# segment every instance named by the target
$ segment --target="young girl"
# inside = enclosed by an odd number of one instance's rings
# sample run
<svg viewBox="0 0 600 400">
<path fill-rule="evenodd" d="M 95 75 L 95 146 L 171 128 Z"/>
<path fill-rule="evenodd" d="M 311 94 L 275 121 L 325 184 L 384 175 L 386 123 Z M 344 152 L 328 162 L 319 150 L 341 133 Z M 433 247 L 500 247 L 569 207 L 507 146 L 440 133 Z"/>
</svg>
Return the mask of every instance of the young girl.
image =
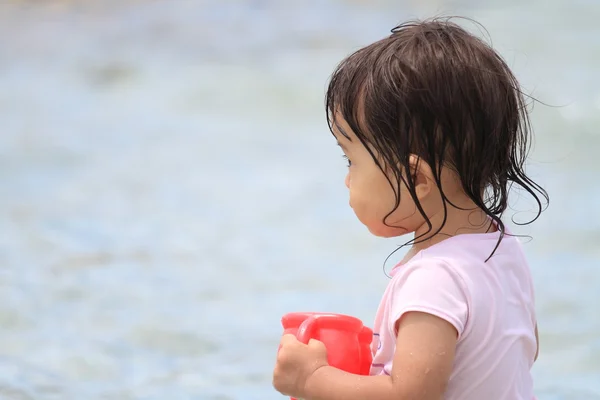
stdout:
<svg viewBox="0 0 600 400">
<path fill-rule="evenodd" d="M 509 400 L 534 399 L 531 369 L 539 351 L 533 289 L 529 268 L 517 239 L 509 233 L 501 219 L 508 206 L 508 190 L 517 184 L 536 200 L 539 215 L 548 197 L 544 190 L 524 174 L 524 167 L 530 134 L 525 102 L 514 75 L 495 50 L 454 23 L 440 19 L 404 24 L 393 29 L 391 35 L 352 54 L 338 66 L 328 87 L 326 104 L 329 126 L 349 163 L 345 183 L 349 191 L 350 205 L 358 218 L 375 236 L 394 237 L 414 232 L 411 247 L 403 261 L 390 272 L 392 276 L 375 317 L 371 376 L 356 376 L 328 366 L 325 345 L 315 340 L 304 346 L 292 335 L 283 336 L 273 376 L 274 387 L 284 395 L 313 400 L 402 400 L 406 399 Z"/>
</svg>

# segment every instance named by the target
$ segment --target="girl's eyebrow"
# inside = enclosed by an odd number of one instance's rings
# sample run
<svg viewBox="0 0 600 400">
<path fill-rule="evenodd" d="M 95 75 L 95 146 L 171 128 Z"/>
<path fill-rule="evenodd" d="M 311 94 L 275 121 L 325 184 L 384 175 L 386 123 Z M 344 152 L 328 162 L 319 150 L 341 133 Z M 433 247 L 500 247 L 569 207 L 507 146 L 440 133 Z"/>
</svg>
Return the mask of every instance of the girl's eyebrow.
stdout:
<svg viewBox="0 0 600 400">
<path fill-rule="evenodd" d="M 345 131 L 338 123 L 334 123 L 335 127 L 342 135 L 343 136 L 350 141 L 351 141 L 351 139 L 350 137 Z"/>
<path fill-rule="evenodd" d="M 345 145 L 341 143 L 338 141 L 337 140 L 337 145 L 343 149 L 345 151 L 347 151 L 348 150 Z"/>
</svg>

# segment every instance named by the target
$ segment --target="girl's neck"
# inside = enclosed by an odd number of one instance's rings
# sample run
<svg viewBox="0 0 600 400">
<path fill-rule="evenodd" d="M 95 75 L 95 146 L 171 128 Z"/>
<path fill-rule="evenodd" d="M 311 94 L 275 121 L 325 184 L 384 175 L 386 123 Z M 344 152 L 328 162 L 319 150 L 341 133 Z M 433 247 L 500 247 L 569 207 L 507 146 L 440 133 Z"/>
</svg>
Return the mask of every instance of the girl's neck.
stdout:
<svg viewBox="0 0 600 400">
<path fill-rule="evenodd" d="M 492 220 L 480 209 L 471 204 L 470 206 L 466 206 L 458 205 L 463 209 L 456 208 L 448 204 L 446 211 L 446 219 L 444 223 L 444 212 L 443 208 L 429 216 L 429 220 L 432 226 L 431 230 L 425 221 L 415 232 L 415 242 L 404 258 L 403 262 L 407 261 L 420 251 L 439 243 L 451 237 L 463 234 L 482 234 L 495 232 L 497 229 Z"/>
</svg>

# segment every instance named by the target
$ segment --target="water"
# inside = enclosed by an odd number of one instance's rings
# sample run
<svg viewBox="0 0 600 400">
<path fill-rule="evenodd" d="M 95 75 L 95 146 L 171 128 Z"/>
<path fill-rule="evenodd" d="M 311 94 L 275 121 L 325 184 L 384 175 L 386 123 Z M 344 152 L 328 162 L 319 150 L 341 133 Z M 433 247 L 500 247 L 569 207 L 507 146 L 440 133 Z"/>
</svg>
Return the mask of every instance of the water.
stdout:
<svg viewBox="0 0 600 400">
<path fill-rule="evenodd" d="M 595 205 L 597 195 L 600 98 L 599 5 L 592 1 L 495 1 L 483 6 L 474 1 L 252 1 L 132 1 L 127 2 L 27 1 L 2 2 L 0 14 L 0 399 L 278 399 L 270 384 L 282 313 L 303 309 L 350 313 L 370 322 L 386 282 L 382 262 L 401 240 L 372 239 L 349 211 L 343 180 L 345 166 L 324 122 L 323 93 L 328 74 L 345 54 L 384 35 L 401 19 L 446 12 L 475 17 L 487 27 L 493 40 L 530 93 L 555 107 L 536 105 L 533 116 L 537 138 L 531 165 L 532 174 L 551 192 L 551 207 L 537 224 L 516 230 L 535 238 L 525 246 L 536 281 L 542 352 L 534 370 L 539 399 L 600 399 L 600 317 L 592 305 L 599 301 L 600 212 Z"/>
</svg>

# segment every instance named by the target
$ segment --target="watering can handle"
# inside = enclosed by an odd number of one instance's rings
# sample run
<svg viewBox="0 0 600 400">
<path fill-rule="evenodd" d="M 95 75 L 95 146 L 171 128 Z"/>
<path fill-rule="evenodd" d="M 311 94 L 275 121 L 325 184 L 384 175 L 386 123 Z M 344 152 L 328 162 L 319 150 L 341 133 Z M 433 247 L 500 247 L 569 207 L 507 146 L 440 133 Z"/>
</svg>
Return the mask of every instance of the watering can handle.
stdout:
<svg viewBox="0 0 600 400">
<path fill-rule="evenodd" d="M 304 320 L 298 329 L 297 334 L 297 338 L 301 343 L 308 344 L 311 338 L 313 338 L 315 332 L 317 327 L 317 323 L 319 318 L 318 316 L 310 316 Z"/>
</svg>

